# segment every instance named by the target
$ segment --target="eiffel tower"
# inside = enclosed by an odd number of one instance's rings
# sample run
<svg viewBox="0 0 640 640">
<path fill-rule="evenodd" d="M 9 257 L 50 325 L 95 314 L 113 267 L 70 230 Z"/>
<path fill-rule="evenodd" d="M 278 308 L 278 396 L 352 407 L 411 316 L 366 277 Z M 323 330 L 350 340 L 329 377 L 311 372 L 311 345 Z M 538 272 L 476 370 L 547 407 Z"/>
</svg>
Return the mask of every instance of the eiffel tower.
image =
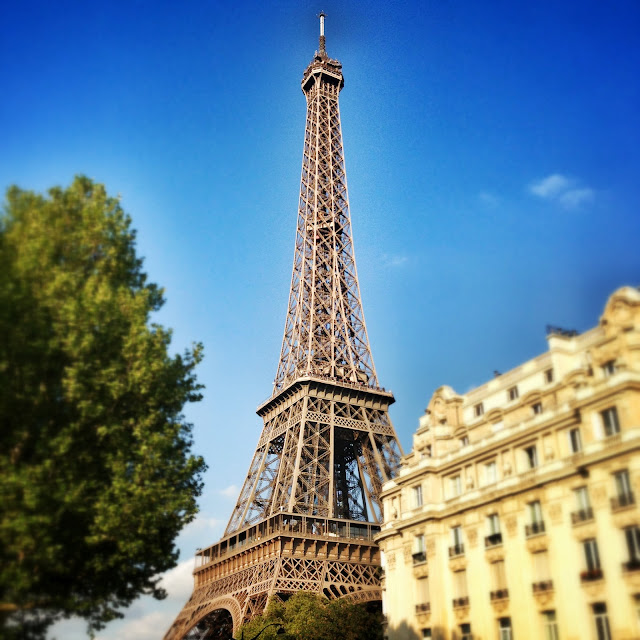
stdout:
<svg viewBox="0 0 640 640">
<path fill-rule="evenodd" d="M 282 348 L 272 395 L 256 411 L 265 423 L 250 467 L 222 540 L 197 552 L 193 593 L 164 639 L 228 638 L 242 623 L 262 612 L 272 598 L 285 600 L 293 593 L 304 590 L 360 602 L 381 600 L 379 547 L 373 540 L 382 520 L 381 487 L 398 469 L 401 451 L 387 411 L 395 397 L 379 385 L 370 349 L 362 308 L 353 249 L 338 99 L 344 84 L 341 64 L 325 53 L 324 14 L 320 14 L 319 50 L 304 72 L 301 87 L 308 101 L 293 270 Z"/>
</svg>

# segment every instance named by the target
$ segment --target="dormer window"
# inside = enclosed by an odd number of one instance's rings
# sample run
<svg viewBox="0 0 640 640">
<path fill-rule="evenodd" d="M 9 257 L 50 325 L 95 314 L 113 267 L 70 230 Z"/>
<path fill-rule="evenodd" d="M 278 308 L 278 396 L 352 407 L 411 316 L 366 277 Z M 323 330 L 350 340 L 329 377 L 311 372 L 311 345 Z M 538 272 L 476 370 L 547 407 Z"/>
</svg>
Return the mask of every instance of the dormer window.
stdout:
<svg viewBox="0 0 640 640">
<path fill-rule="evenodd" d="M 484 407 L 482 401 L 474 406 L 474 413 L 475 417 L 481 417 L 484 413 Z"/>
<path fill-rule="evenodd" d="M 613 375 L 616 371 L 616 365 L 615 360 L 609 360 L 602 365 L 602 370 L 604 374 L 605 377 L 609 377 Z"/>
<path fill-rule="evenodd" d="M 507 390 L 509 401 L 513 401 L 517 399 L 518 399 L 519 395 L 518 388 L 517 386 L 513 386 Z"/>
<path fill-rule="evenodd" d="M 549 384 L 553 382 L 554 378 L 554 373 L 552 368 L 548 368 L 550 369 L 545 370 L 544 375 L 545 383 Z"/>
<path fill-rule="evenodd" d="M 541 402 L 537 402 L 532 405 L 533 415 L 538 415 L 542 414 L 543 410 L 542 404 Z"/>
</svg>

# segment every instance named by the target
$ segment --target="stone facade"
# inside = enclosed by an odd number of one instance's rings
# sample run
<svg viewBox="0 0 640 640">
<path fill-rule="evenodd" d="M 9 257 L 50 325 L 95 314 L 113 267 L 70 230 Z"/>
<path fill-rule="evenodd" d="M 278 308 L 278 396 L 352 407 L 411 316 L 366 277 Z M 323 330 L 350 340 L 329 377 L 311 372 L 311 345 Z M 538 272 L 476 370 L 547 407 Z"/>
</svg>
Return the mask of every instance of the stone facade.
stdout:
<svg viewBox="0 0 640 640">
<path fill-rule="evenodd" d="M 384 521 L 378 540 L 384 556 L 384 602 L 389 640 L 414 640 L 418 638 L 505 640 L 539 639 L 564 640 L 640 638 L 640 514 L 637 503 L 640 492 L 640 290 L 626 286 L 610 296 L 598 326 L 582 334 L 550 327 L 547 352 L 462 395 L 445 385 L 435 391 L 413 440 L 413 450 L 403 458 L 399 476 L 383 486 Z"/>
</svg>

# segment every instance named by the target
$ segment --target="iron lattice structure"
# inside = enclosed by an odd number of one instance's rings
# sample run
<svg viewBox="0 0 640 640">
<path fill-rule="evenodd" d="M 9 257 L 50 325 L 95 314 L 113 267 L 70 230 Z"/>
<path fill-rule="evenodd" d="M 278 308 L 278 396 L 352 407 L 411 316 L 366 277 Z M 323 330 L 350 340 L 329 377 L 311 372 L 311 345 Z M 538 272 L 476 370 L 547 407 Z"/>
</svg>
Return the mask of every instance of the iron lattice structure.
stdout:
<svg viewBox="0 0 640 640">
<path fill-rule="evenodd" d="M 195 591 L 164 638 L 225 638 L 243 622 L 262 612 L 271 598 L 284 599 L 296 591 L 305 590 L 361 601 L 381 600 L 379 550 L 373 539 L 382 520 L 381 485 L 394 476 L 402 453 L 387 412 L 394 395 L 379 387 L 364 320 L 353 249 L 338 99 L 344 84 L 341 64 L 325 54 L 324 15 L 320 14 L 320 49 L 303 74 L 302 89 L 308 101 L 293 270 L 283 343 L 272 396 L 256 410 L 265 422 L 250 468 L 222 540 L 196 554 Z"/>
</svg>

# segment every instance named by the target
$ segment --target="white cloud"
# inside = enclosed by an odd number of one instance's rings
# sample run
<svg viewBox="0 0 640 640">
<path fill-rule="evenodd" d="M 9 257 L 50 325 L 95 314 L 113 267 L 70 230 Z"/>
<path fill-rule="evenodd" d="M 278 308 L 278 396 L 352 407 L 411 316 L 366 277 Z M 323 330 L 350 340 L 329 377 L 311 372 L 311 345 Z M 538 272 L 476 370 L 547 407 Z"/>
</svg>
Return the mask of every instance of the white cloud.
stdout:
<svg viewBox="0 0 640 640">
<path fill-rule="evenodd" d="M 169 629 L 175 618 L 176 612 L 171 610 L 164 610 L 162 611 L 153 611 L 139 618 L 131 620 L 109 630 L 107 629 L 97 636 L 95 640 L 109 640 L 117 638 L 119 640 L 156 640 L 163 635 Z M 114 633 L 118 635 L 111 635 Z"/>
<path fill-rule="evenodd" d="M 236 498 L 239 493 L 239 488 L 233 484 L 223 489 L 219 490 L 218 489 L 218 493 L 228 498 Z"/>
<path fill-rule="evenodd" d="M 595 197 L 595 191 L 588 187 L 579 186 L 576 181 L 556 173 L 531 184 L 528 187 L 529 192 L 537 197 L 551 201 L 556 202 L 566 210 L 577 209 L 584 205 L 593 201 Z"/>
<path fill-rule="evenodd" d="M 382 257 L 384 262 L 386 266 L 395 267 L 399 267 L 403 265 L 408 261 L 408 257 L 403 255 L 396 255 L 392 256 L 385 254 Z"/>
<path fill-rule="evenodd" d="M 223 521 L 213 517 L 206 517 L 198 514 L 194 520 L 186 526 L 182 535 L 187 534 L 199 533 L 218 528 L 223 522 Z"/>
<path fill-rule="evenodd" d="M 168 598 L 179 600 L 184 603 L 192 593 L 194 583 L 192 574 L 194 567 L 194 558 L 188 558 L 180 563 L 175 567 L 164 574 L 160 582 L 160 586 L 167 590 Z"/>
<path fill-rule="evenodd" d="M 595 194 L 594 190 L 590 188 L 578 188 L 569 190 L 562 194 L 559 198 L 561 205 L 567 209 L 572 209 L 579 208 L 582 204 L 587 204 L 593 201 Z"/>
<path fill-rule="evenodd" d="M 531 193 L 539 197 L 547 199 L 553 199 L 557 197 L 571 186 L 571 182 L 564 176 L 560 174 L 553 174 L 530 185 L 529 189 Z"/>
</svg>

